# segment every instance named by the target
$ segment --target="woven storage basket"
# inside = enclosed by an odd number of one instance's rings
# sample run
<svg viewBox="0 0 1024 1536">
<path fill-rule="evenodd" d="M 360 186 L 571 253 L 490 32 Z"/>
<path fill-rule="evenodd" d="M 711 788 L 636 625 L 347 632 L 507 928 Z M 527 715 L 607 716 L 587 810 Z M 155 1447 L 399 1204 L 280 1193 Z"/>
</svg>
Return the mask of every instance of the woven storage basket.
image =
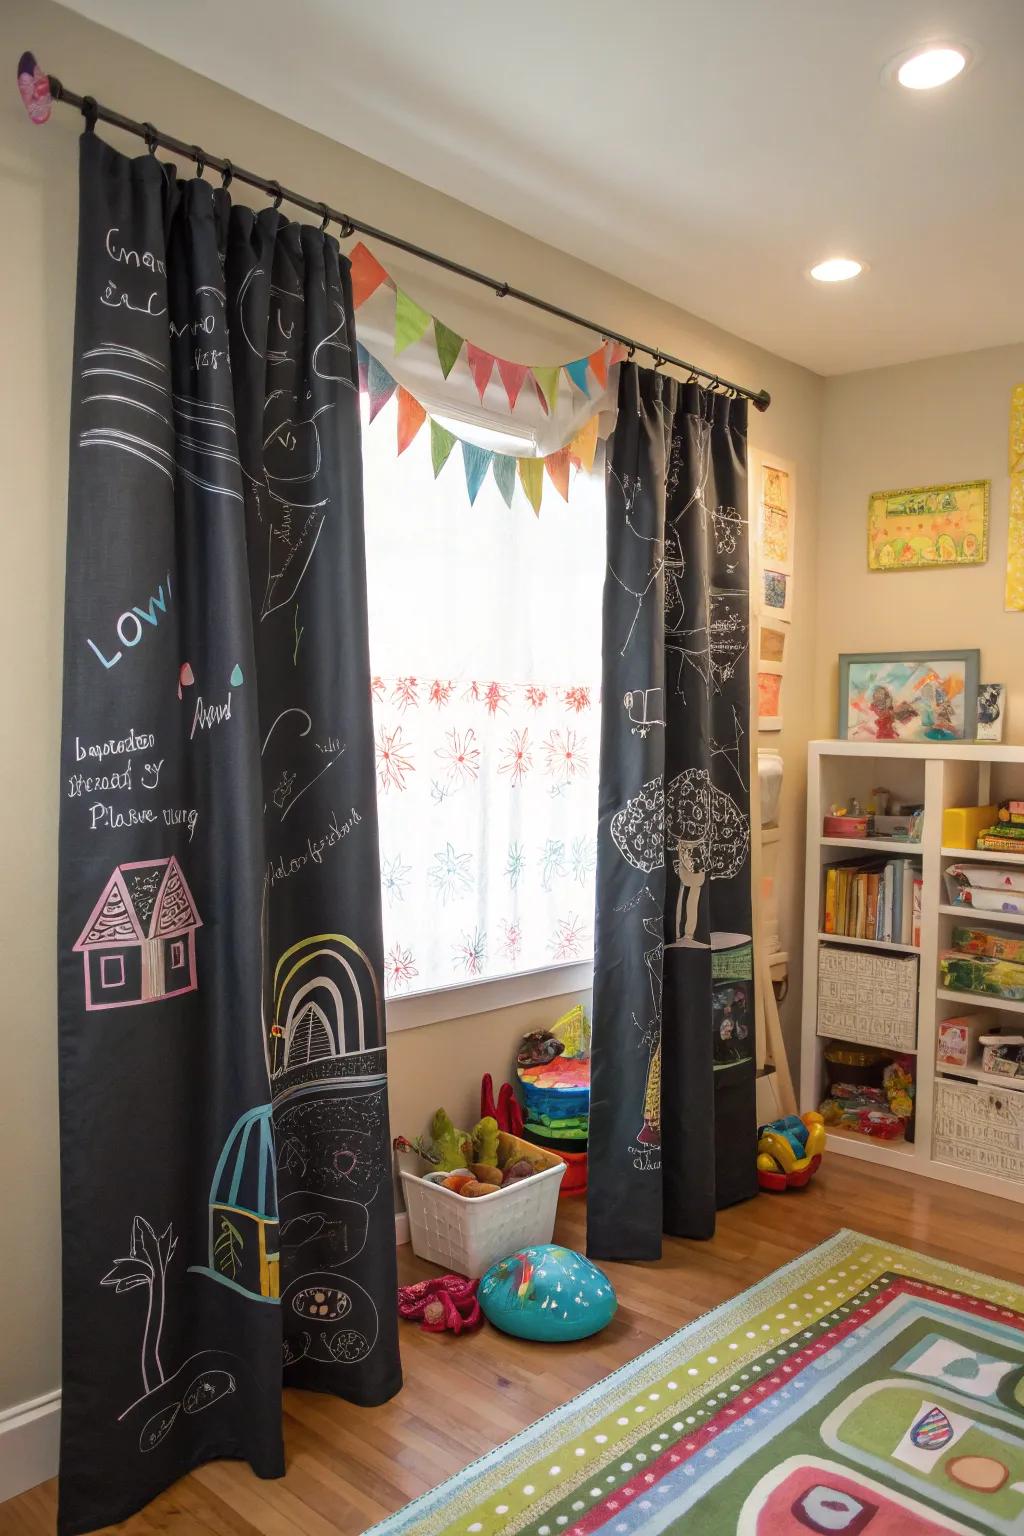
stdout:
<svg viewBox="0 0 1024 1536">
<path fill-rule="evenodd" d="M 933 1157 L 939 1161 L 1004 1179 L 1024 1182 L 1024 1091 L 1011 1087 L 1006 1088 L 939 1077 L 935 1081 L 933 1117 Z"/>
<path fill-rule="evenodd" d="M 528 1179 L 497 1189 L 490 1195 L 469 1199 L 404 1169 L 401 1175 L 413 1249 L 418 1256 L 468 1278 L 480 1278 L 492 1264 L 526 1246 L 551 1242 L 561 1181 L 567 1165 L 555 1154 L 503 1132 L 499 1134 L 499 1161 L 503 1167 L 523 1157 L 540 1170 Z"/>
<path fill-rule="evenodd" d="M 898 1050 L 915 1050 L 918 982 L 918 956 L 891 956 L 849 948 L 831 947 L 823 944 L 818 950 L 818 994 L 817 1035 Z"/>
</svg>

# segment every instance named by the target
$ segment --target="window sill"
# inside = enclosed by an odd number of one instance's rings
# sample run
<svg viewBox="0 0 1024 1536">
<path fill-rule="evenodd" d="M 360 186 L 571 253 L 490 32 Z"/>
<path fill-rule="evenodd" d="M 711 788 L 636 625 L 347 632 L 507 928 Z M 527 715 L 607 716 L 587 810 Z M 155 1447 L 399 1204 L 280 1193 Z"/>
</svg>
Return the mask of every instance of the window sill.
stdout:
<svg viewBox="0 0 1024 1536">
<path fill-rule="evenodd" d="M 409 996 L 388 999 L 386 1003 L 387 1030 L 390 1035 L 409 1029 L 460 1018 L 562 995 L 589 991 L 593 984 L 593 958 L 584 961 L 564 963 L 538 970 L 456 985 L 449 988 Z"/>
</svg>

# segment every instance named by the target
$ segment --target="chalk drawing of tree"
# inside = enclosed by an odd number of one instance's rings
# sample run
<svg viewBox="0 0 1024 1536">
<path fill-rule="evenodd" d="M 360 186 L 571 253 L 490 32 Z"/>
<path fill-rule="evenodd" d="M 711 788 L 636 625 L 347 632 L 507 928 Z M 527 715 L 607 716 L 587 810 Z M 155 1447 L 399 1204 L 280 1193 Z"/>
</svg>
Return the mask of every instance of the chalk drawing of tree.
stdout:
<svg viewBox="0 0 1024 1536">
<path fill-rule="evenodd" d="M 144 1390 L 147 1394 L 163 1383 L 165 1376 L 160 1357 L 160 1348 L 166 1297 L 166 1271 L 177 1247 L 177 1239 L 170 1224 L 159 1237 L 151 1224 L 137 1215 L 133 1221 L 128 1255 L 115 1259 L 113 1266 L 101 1281 L 101 1285 L 114 1287 L 116 1295 L 141 1287 L 147 1288 L 147 1307 L 144 1325 L 141 1354 L 141 1370 Z"/>
</svg>

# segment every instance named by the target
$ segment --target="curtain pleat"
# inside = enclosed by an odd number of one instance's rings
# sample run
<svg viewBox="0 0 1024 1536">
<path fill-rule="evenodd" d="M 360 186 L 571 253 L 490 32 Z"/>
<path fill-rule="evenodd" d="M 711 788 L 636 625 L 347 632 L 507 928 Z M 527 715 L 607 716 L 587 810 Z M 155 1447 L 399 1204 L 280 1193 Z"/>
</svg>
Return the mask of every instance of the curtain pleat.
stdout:
<svg viewBox="0 0 1024 1536">
<path fill-rule="evenodd" d="M 660 1257 L 662 1232 L 695 1238 L 713 1235 L 716 1210 L 755 1193 L 754 1021 L 749 818 L 749 614 L 745 404 L 625 363 L 620 374 L 618 421 L 608 450 L 607 568 L 604 594 L 602 712 L 587 1250 L 595 1257 L 650 1260 Z"/>
<path fill-rule="evenodd" d="M 241 1457 L 266 1478 L 283 1472 L 280 1390 L 283 1381 L 375 1404 L 398 1390 L 393 1209 L 388 1138 L 380 918 L 355 349 L 348 268 L 332 238 L 267 209 L 254 214 L 200 180 L 182 183 L 152 155 L 128 160 L 87 132 L 81 140 L 80 233 L 72 406 L 63 712 L 59 932 L 64 1327 L 60 1531 L 73 1534 L 124 1518 L 188 1469 L 214 1457 Z"/>
</svg>

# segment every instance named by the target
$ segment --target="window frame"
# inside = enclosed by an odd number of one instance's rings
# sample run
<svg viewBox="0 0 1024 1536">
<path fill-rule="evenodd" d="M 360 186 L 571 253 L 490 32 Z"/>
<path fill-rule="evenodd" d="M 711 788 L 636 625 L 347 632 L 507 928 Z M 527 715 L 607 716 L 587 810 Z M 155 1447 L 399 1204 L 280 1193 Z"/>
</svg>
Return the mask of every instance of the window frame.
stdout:
<svg viewBox="0 0 1024 1536">
<path fill-rule="evenodd" d="M 594 976 L 594 960 L 592 956 L 582 960 L 568 961 L 534 970 L 470 981 L 406 996 L 393 996 L 385 1000 L 388 1033 L 392 1035 L 411 1029 L 570 994 L 591 993 Z"/>
<path fill-rule="evenodd" d="M 100 987 L 102 991 L 112 990 L 126 986 L 126 972 L 124 956 L 121 952 L 115 954 L 101 954 L 100 959 Z M 116 962 L 120 969 L 119 978 L 115 981 L 108 981 L 107 976 L 107 967 L 110 962 Z"/>
</svg>

